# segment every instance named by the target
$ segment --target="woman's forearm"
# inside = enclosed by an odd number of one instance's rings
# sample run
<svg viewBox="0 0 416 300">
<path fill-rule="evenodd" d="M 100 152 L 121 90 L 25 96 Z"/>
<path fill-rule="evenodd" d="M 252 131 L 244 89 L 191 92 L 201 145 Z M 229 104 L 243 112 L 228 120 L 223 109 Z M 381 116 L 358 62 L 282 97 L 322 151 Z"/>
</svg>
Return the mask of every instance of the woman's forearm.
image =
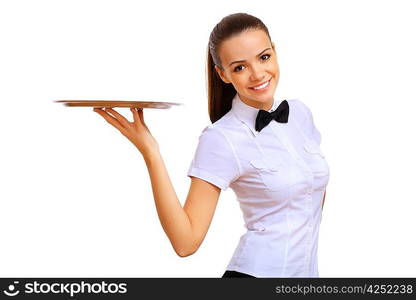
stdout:
<svg viewBox="0 0 416 300">
<path fill-rule="evenodd" d="M 94 107 L 94 111 L 98 113 L 109 123 L 116 128 L 134 144 L 143 156 L 149 172 L 157 211 L 161 224 L 171 243 L 176 253 L 180 256 L 186 256 L 192 254 L 193 249 L 195 249 L 193 233 L 190 220 L 178 199 L 172 185 L 162 158 L 160 154 L 158 143 L 151 134 L 144 121 L 143 108 L 138 109 L 130 108 L 133 115 L 134 122 L 131 122 L 112 108 L 107 108 L 104 110 Z"/>
<path fill-rule="evenodd" d="M 191 223 L 188 216 L 179 201 L 169 176 L 160 152 L 157 150 L 148 155 L 144 156 L 145 161 L 147 166 L 151 182 L 153 193 L 155 203 L 160 222 L 176 253 L 181 257 L 189 255 L 193 248 L 193 239 Z"/>
</svg>

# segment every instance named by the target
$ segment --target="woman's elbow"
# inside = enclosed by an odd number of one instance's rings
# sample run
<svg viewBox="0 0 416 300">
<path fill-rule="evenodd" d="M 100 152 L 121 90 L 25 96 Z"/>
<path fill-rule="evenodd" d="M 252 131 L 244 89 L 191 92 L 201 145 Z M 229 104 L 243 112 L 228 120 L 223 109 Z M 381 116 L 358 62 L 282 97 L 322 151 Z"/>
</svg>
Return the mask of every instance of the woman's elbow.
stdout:
<svg viewBox="0 0 416 300">
<path fill-rule="evenodd" d="M 196 252 L 198 250 L 196 249 L 191 250 L 187 249 L 175 249 L 176 254 L 180 257 L 186 257 L 190 256 Z"/>
</svg>

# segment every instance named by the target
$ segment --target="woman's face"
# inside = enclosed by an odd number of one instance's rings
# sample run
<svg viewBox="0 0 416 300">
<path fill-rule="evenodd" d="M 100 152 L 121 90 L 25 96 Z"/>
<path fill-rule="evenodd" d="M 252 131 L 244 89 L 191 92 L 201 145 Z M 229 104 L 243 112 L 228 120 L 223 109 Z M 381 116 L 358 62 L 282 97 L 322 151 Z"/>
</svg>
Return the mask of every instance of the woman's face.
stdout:
<svg viewBox="0 0 416 300">
<path fill-rule="evenodd" d="M 215 66 L 216 71 L 224 82 L 233 84 L 241 100 L 245 103 L 259 109 L 269 110 L 273 104 L 273 97 L 279 81 L 280 73 L 276 54 L 273 43 L 271 43 L 266 33 L 262 30 L 250 30 L 240 34 L 223 42 L 220 47 L 219 54 L 224 71 Z M 253 88 L 268 82 L 270 83 L 265 88 L 257 90 Z"/>
</svg>

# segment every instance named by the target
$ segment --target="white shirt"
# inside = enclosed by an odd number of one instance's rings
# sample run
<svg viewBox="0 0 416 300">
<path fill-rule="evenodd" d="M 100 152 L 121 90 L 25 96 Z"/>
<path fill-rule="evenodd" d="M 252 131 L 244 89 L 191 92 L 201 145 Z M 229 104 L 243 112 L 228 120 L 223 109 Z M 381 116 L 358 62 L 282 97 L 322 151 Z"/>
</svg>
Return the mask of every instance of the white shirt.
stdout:
<svg viewBox="0 0 416 300">
<path fill-rule="evenodd" d="M 225 190 L 230 186 L 235 193 L 243 214 L 247 232 L 243 234 L 226 269 L 245 273 L 257 277 L 319 277 L 317 255 L 319 229 L 321 218 L 323 196 L 329 180 L 329 167 L 320 147 L 321 135 L 314 125 L 311 111 L 304 103 L 297 99 L 288 99 L 289 109 L 288 123 L 280 123 L 273 120 L 258 133 L 255 129 L 255 120 L 259 110 L 242 102 L 237 93 L 233 99 L 231 110 L 218 120 L 204 129 L 200 136 L 198 145 L 187 175 L 200 178 Z M 269 112 L 274 111 L 281 102 L 274 99 L 274 103 Z"/>
</svg>

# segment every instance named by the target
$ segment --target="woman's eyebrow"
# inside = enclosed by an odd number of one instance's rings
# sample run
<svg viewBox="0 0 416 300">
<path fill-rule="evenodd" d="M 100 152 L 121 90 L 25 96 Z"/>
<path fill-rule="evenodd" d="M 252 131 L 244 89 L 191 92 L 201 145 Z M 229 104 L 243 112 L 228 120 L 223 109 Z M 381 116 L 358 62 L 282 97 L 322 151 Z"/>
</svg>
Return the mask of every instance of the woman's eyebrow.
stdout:
<svg viewBox="0 0 416 300">
<path fill-rule="evenodd" d="M 235 63 L 245 62 L 245 60 L 238 60 L 240 61 L 235 61 L 230 63 L 229 66 L 230 66 Z M 271 49 L 272 48 L 267 48 L 265 49 L 257 55 L 257 57 L 261 55 L 261 54 L 267 50 Z"/>
</svg>

